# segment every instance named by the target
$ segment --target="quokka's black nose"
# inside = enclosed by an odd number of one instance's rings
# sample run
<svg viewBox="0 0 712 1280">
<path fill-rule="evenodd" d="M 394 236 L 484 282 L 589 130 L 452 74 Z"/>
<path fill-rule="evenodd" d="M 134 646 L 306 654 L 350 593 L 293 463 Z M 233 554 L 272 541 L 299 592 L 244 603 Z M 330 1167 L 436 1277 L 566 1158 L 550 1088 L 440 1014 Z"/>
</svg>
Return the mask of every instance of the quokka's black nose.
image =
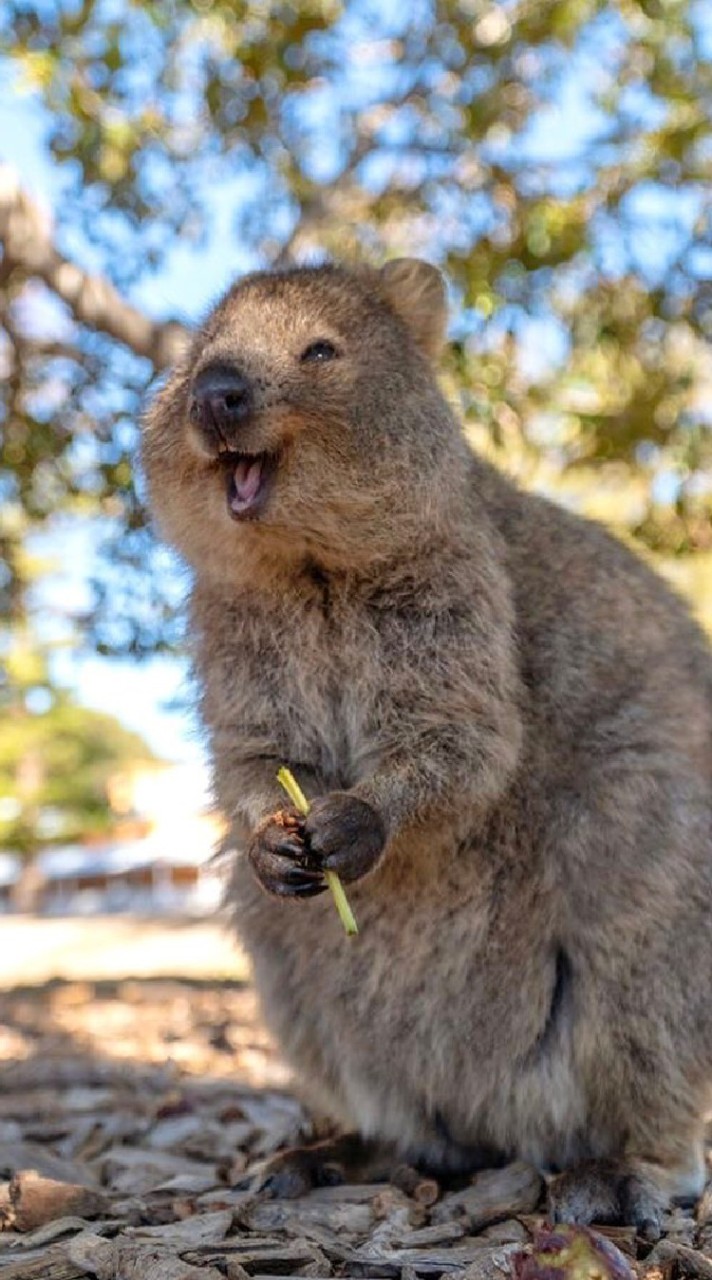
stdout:
<svg viewBox="0 0 712 1280">
<path fill-rule="evenodd" d="M 231 444 L 231 431 L 242 423 L 250 416 L 253 406 L 251 383 L 240 371 L 225 365 L 214 365 L 206 368 L 199 373 L 193 383 L 190 402 L 190 417 L 194 425 L 209 434 L 216 433 L 225 444 Z"/>
</svg>

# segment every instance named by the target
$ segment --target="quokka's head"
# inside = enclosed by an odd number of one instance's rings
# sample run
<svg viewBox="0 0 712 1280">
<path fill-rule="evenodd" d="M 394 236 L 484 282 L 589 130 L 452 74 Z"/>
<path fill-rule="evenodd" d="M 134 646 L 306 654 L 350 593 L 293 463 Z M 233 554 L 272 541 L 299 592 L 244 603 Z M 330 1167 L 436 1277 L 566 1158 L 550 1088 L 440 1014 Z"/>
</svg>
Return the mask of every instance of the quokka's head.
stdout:
<svg viewBox="0 0 712 1280">
<path fill-rule="evenodd" d="M 445 286 L 438 270 L 415 259 L 397 259 L 376 272 L 328 266 L 249 275 L 233 286 L 195 337 L 185 358 L 153 400 L 145 422 L 143 457 L 153 511 L 164 534 L 199 571 L 227 573 L 243 551 L 260 546 L 336 556 L 385 536 L 396 512 L 413 501 L 414 492 L 437 484 L 438 459 L 456 430 L 436 385 L 433 364 L 442 346 L 446 321 Z"/>
</svg>

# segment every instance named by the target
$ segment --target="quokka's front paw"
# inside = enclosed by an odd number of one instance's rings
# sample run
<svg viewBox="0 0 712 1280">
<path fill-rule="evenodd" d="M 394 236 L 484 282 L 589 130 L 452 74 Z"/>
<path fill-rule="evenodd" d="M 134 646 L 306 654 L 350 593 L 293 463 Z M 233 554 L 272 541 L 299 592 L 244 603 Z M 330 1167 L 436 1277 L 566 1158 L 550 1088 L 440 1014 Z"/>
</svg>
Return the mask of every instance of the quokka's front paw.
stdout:
<svg viewBox="0 0 712 1280">
<path fill-rule="evenodd" d="M 304 834 L 305 818 L 294 809 L 279 810 L 262 822 L 255 832 L 248 849 L 248 858 L 253 871 L 262 887 L 271 894 L 280 897 L 312 897 L 324 891 L 326 887 L 322 871 L 311 855 Z"/>
<path fill-rule="evenodd" d="M 379 813 L 364 800 L 345 792 L 333 792 L 314 800 L 304 823 L 305 841 L 314 861 L 323 868 L 337 873 L 346 884 L 364 877 L 378 862 L 386 843 L 385 827 Z"/>
<path fill-rule="evenodd" d="M 360 879 L 375 866 L 385 846 L 385 830 L 380 816 L 368 803 L 347 793 L 335 792 L 314 800 L 306 817 L 294 809 L 281 810 L 268 817 L 257 829 L 248 848 L 248 859 L 259 882 L 266 891 L 278 897 L 311 897 L 325 891 L 325 870 L 335 871 L 347 884 Z"/>
</svg>

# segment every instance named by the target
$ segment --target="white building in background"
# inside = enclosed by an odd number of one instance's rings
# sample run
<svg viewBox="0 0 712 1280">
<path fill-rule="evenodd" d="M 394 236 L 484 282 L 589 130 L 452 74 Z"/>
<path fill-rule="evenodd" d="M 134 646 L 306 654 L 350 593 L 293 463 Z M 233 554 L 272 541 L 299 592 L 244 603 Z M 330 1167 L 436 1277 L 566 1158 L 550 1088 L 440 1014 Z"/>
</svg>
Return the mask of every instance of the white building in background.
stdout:
<svg viewBox="0 0 712 1280">
<path fill-rule="evenodd" d="M 209 914 L 219 905 L 222 891 L 221 874 L 213 858 L 224 828 L 212 809 L 205 777 L 192 765 L 142 764 L 117 775 L 110 783 L 110 800 L 117 821 L 111 838 L 105 841 L 52 847 L 40 854 L 35 864 L 40 877 L 35 904 L 41 913 L 57 915 L 131 912 L 149 914 Z M 20 860 L 13 860 L 15 864 L 6 874 L 15 882 Z M 3 865 L 0 861 L 0 904 L 3 897 Z"/>
</svg>

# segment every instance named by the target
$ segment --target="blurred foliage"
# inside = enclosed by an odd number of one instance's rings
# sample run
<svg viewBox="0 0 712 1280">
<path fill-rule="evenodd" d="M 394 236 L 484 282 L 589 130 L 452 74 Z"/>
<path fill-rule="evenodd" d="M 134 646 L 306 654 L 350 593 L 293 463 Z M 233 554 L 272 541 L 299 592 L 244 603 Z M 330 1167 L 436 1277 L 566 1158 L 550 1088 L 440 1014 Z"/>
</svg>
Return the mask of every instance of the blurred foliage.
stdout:
<svg viewBox="0 0 712 1280">
<path fill-rule="evenodd" d="M 108 796 L 108 781 L 122 763 L 151 760 L 153 755 L 139 735 L 128 730 L 111 716 L 76 705 L 69 697 L 53 688 L 42 655 L 30 644 L 17 644 L 6 657 L 4 679 L 0 684 L 0 812 L 0 845 L 31 857 L 44 846 L 71 841 L 106 831 L 113 822 Z"/>
<path fill-rule="evenodd" d="M 704 0 L 419 0 L 407 5 L 378 0 L 6 0 L 0 16 L 0 47 L 47 110 L 46 148 L 61 171 L 63 197 L 56 210 L 58 246 L 71 258 L 101 270 L 129 295 L 168 263 L 176 243 L 207 246 L 225 200 L 231 207 L 235 244 L 225 249 L 226 271 L 330 252 L 381 260 L 387 253 L 420 253 L 442 264 L 452 282 L 455 321 L 448 376 L 478 443 L 523 480 L 588 508 L 652 552 L 696 567 L 700 591 L 712 576 L 711 475 L 712 191 L 712 22 Z M 2 283 L 0 357 L 8 369 L 0 407 L 0 540 L 6 561 L 0 587 L 4 616 L 20 619 L 28 606 L 20 548 L 29 534 L 66 511 L 112 517 L 94 606 L 77 620 L 104 649 L 140 654 L 174 642 L 165 574 L 146 574 L 154 553 L 130 473 L 140 404 L 153 369 L 118 343 L 81 325 L 24 270 L 15 270 Z"/>
</svg>

